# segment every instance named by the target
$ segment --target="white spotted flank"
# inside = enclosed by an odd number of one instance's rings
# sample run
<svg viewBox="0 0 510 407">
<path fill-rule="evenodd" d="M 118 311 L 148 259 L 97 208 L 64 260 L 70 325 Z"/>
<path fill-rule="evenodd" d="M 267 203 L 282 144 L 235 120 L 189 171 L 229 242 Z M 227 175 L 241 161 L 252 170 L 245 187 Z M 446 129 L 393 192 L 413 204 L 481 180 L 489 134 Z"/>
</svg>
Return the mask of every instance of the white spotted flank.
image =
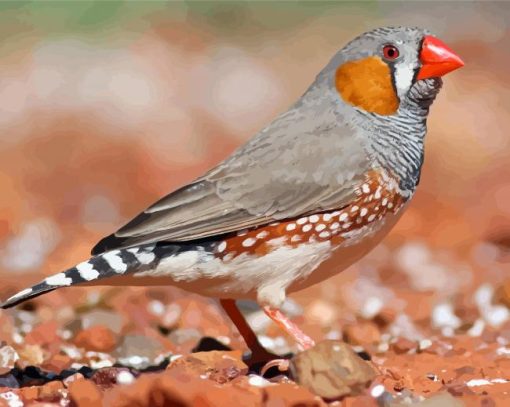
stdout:
<svg viewBox="0 0 510 407">
<path fill-rule="evenodd" d="M 223 241 L 218 245 L 217 250 L 220 254 L 221 253 L 226 249 L 227 245 L 228 244 L 224 241 Z"/>
<path fill-rule="evenodd" d="M 286 226 L 286 230 L 289 231 L 291 231 L 296 229 L 296 224 L 294 223 L 290 223 Z"/>
<path fill-rule="evenodd" d="M 269 235 L 269 232 L 266 230 L 264 230 L 260 232 L 256 235 L 257 240 L 258 239 L 263 239 Z"/>
<path fill-rule="evenodd" d="M 296 222 L 298 225 L 302 225 L 306 223 L 308 221 L 308 217 L 301 217 L 303 218 L 299 218 Z"/>
<path fill-rule="evenodd" d="M 319 221 L 319 216 L 317 215 L 312 215 L 309 217 L 309 221 L 312 223 L 315 223 Z"/>
<path fill-rule="evenodd" d="M 324 224 L 318 224 L 315 228 L 316 231 L 319 232 L 325 229 L 326 227 L 326 225 Z"/>
<path fill-rule="evenodd" d="M 256 239 L 252 238 L 247 238 L 242 242 L 242 246 L 245 247 L 249 247 L 253 246 L 256 242 Z"/>
</svg>

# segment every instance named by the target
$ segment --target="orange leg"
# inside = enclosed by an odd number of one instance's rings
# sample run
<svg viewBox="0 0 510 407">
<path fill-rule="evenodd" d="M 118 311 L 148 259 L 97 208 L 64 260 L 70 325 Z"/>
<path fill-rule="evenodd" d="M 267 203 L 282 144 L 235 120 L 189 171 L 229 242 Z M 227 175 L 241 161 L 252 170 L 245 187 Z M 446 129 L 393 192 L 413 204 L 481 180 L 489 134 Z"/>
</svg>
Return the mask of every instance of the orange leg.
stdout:
<svg viewBox="0 0 510 407">
<path fill-rule="evenodd" d="M 220 303 L 222 307 L 234 324 L 243 338 L 252 353 L 250 360 L 251 363 L 267 362 L 279 356 L 269 353 L 260 343 L 256 335 L 246 321 L 236 305 L 235 300 L 229 299 L 220 299 Z"/>
<path fill-rule="evenodd" d="M 269 307 L 265 306 L 263 309 L 267 316 L 272 319 L 275 323 L 292 337 L 296 342 L 301 350 L 305 350 L 315 346 L 315 341 L 308 336 L 295 324 L 278 309 L 273 309 Z"/>
</svg>

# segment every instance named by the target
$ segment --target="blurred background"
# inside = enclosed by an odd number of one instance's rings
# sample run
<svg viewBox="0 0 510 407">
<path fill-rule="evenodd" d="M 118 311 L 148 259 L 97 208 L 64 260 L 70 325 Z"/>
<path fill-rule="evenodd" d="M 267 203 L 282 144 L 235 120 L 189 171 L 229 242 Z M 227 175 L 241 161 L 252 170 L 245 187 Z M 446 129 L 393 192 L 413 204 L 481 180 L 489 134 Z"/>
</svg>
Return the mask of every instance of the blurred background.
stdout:
<svg viewBox="0 0 510 407">
<path fill-rule="evenodd" d="M 420 187 L 410 208 L 388 238 L 365 259 L 330 281 L 294 295 L 288 312 L 303 319 L 303 328 L 316 337 L 339 337 L 346 322 L 369 321 L 377 315 L 386 315 L 385 329 L 417 340 L 433 330 L 447 336 L 477 326 L 481 330 L 505 326 L 510 316 L 506 304 L 510 304 L 509 264 L 510 232 L 510 147 L 508 104 L 510 97 L 510 5 L 505 2 L 267 2 L 199 2 L 177 3 L 143 2 L 0 2 L 0 298 L 87 258 L 91 247 L 161 196 L 190 181 L 221 160 L 300 96 L 333 54 L 354 36 L 381 25 L 416 25 L 428 28 L 465 59 L 466 67 L 446 77 L 444 87 L 432 109 L 426 143 L 426 158 Z M 208 335 L 231 335 L 231 326 L 214 323 L 221 315 L 212 302 L 174 289 L 76 289 L 59 290 L 36 301 L 42 309 L 58 309 L 60 321 L 71 320 L 69 306 L 86 307 L 99 303 L 122 311 L 139 303 L 148 304 L 148 313 L 167 316 L 175 324 L 175 304 L 181 304 L 179 315 L 199 303 L 182 323 Z M 40 312 L 39 322 L 56 315 Z"/>
</svg>

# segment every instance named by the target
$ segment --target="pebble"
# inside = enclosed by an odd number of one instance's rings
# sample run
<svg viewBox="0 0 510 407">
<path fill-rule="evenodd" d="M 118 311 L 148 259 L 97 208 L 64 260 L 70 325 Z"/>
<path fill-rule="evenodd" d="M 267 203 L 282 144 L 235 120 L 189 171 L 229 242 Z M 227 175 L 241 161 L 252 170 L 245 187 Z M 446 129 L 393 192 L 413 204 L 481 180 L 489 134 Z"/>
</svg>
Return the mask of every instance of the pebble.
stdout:
<svg viewBox="0 0 510 407">
<path fill-rule="evenodd" d="M 13 347 L 7 345 L 0 348 L 0 375 L 4 374 L 8 372 L 13 368 L 14 368 L 15 364 L 19 359 L 19 355 Z"/>
<path fill-rule="evenodd" d="M 381 335 L 379 330 L 376 324 L 370 321 L 361 321 L 354 324 L 349 324 L 344 327 L 344 334 L 345 340 L 349 343 L 353 345 L 368 345 L 375 344 L 381 341 Z"/>
<path fill-rule="evenodd" d="M 97 325 L 101 325 L 107 327 L 116 334 L 120 334 L 122 331 L 124 323 L 123 318 L 118 314 L 113 311 L 101 309 L 97 309 L 88 312 L 81 315 L 81 323 L 82 329 L 88 329 L 93 327 Z"/>
<path fill-rule="evenodd" d="M 75 373 L 63 379 L 63 383 L 65 387 L 69 387 L 69 385 L 75 381 L 79 380 L 84 379 L 84 376 L 80 373 Z"/>
<path fill-rule="evenodd" d="M 91 327 L 80 331 L 76 336 L 73 341 L 77 347 L 92 351 L 103 352 L 108 352 L 114 349 L 117 342 L 117 338 L 114 332 L 106 326 L 100 325 L 95 325 Z"/>
<path fill-rule="evenodd" d="M 0 387 L 14 388 L 18 388 L 20 386 L 19 385 L 18 381 L 14 375 L 10 374 L 5 374 L 0 376 Z"/>
<path fill-rule="evenodd" d="M 90 379 L 97 385 L 99 389 L 104 390 L 112 387 L 116 384 L 122 384 L 128 384 L 134 381 L 135 377 L 128 368 L 122 367 L 109 367 L 107 368 L 100 369 L 93 373 Z M 119 380 L 124 382 L 120 383 Z"/>
<path fill-rule="evenodd" d="M 72 401 L 76 407 L 99 407 L 103 405 L 102 400 L 102 395 L 100 391 L 96 385 L 91 381 L 82 379 L 84 380 L 77 380 L 70 383 L 68 387 L 69 392 L 69 396 Z"/>
<path fill-rule="evenodd" d="M 117 357 L 119 363 L 125 366 L 141 370 L 147 368 L 153 364 L 154 364 L 160 354 L 165 353 L 165 349 L 160 342 L 153 338 L 140 335 L 126 335 L 112 354 Z"/>
<path fill-rule="evenodd" d="M 25 367 L 31 365 L 41 365 L 44 361 L 45 357 L 45 353 L 43 349 L 38 344 L 32 345 L 27 344 L 19 350 L 20 359 L 17 365 L 20 367 Z"/>
<path fill-rule="evenodd" d="M 364 361 L 352 350 L 350 346 L 340 341 L 322 341 L 312 348 L 299 353 L 292 358 L 290 363 L 292 375 L 296 382 L 307 388 L 315 394 L 327 399 L 337 399 L 344 396 L 361 394 L 375 377 L 377 372 L 369 363 Z"/>
<path fill-rule="evenodd" d="M 242 355 L 241 351 L 209 351 L 207 352 L 198 352 L 188 356 L 184 356 L 172 362 L 167 368 L 167 370 L 185 373 L 194 376 L 199 376 L 221 383 L 229 382 L 237 377 L 244 375 L 248 372 L 248 368 L 242 360 Z"/>
<path fill-rule="evenodd" d="M 116 379 L 118 384 L 125 385 L 130 384 L 135 381 L 135 377 L 131 372 L 127 371 L 122 371 L 118 373 Z"/>
<path fill-rule="evenodd" d="M 7 406 L 10 407 L 22 407 L 25 405 L 24 404 L 20 398 L 16 393 L 11 391 L 7 391 L 7 392 L 0 393 L 0 401 L 5 400 Z"/>
<path fill-rule="evenodd" d="M 168 336 L 171 342 L 177 345 L 181 345 L 187 342 L 195 342 L 199 341 L 202 336 L 200 332 L 196 329 L 192 328 L 177 328 L 179 329 L 172 330 Z"/>
<path fill-rule="evenodd" d="M 398 354 L 402 354 L 407 353 L 417 348 L 417 343 L 413 341 L 409 340 L 405 338 L 398 338 L 397 340 L 390 345 L 390 347 L 394 352 Z"/>
<path fill-rule="evenodd" d="M 250 385 L 257 387 L 266 387 L 274 384 L 270 382 L 270 381 L 261 376 L 252 374 L 248 376 L 248 381 Z"/>
</svg>

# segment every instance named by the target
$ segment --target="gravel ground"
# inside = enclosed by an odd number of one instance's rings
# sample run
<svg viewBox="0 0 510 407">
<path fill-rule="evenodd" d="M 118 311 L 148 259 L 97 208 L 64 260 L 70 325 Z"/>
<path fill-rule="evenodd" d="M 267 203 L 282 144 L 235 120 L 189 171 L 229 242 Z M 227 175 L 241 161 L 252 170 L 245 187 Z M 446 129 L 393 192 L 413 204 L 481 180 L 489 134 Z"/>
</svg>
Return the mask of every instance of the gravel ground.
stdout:
<svg viewBox="0 0 510 407">
<path fill-rule="evenodd" d="M 487 268 L 500 268 L 505 250 L 495 244 L 481 243 L 470 248 L 470 261 L 455 259 L 455 254 L 431 250 L 425 244 L 407 243 L 393 247 L 382 246 L 360 263 L 359 270 L 350 270 L 334 279 L 335 292 L 329 292 L 332 285 L 326 282 L 296 295 L 296 300 L 288 300 L 283 309 L 320 343 L 313 350 L 292 358 L 293 369 L 285 374 L 270 370 L 264 378 L 243 362 L 244 343 L 215 301 L 169 288 L 146 289 L 142 288 L 69 289 L 61 290 L 0 314 L 0 406 L 44 405 L 179 406 L 281 405 L 394 406 L 412 403 L 422 406 L 505 406 L 510 391 L 510 282 L 503 281 L 496 287 L 484 282 L 477 271 L 482 263 Z M 241 302 L 240 306 L 266 347 L 276 353 L 289 356 L 296 353 L 293 343 L 269 321 L 253 302 Z M 332 378 L 325 384 L 317 361 L 335 359 L 330 354 L 332 346 L 346 346 L 335 362 L 347 368 L 348 374 L 339 381 Z M 448 284 L 441 283 L 441 273 L 447 273 Z M 436 284 L 440 284 L 447 292 L 433 291 Z M 313 371 L 307 371 L 306 363 L 315 363 Z M 384 261 L 388 263 L 376 270 L 373 265 Z"/>
<path fill-rule="evenodd" d="M 430 115 L 423 175 L 416 195 L 404 216 L 384 242 L 360 262 L 334 278 L 291 296 L 283 310 L 319 343 L 313 350 L 291 358 L 292 374 L 282 375 L 274 371 L 264 377 L 242 361 L 246 346 L 215 301 L 171 288 L 78 288 L 58 290 L 0 314 L 0 406 L 319 406 L 328 404 L 346 407 L 417 405 L 421 407 L 510 406 L 510 186 L 503 174 L 510 174 L 509 119 L 505 100 L 509 100 L 509 10 L 503 2 L 427 3 L 325 3 L 313 17 L 292 13 L 312 11 L 309 5 L 229 7 L 192 4 L 180 11 L 152 2 L 138 2 L 134 9 L 114 6 L 105 11 L 81 1 L 78 11 L 58 9 L 46 1 L 3 4 L 0 78 L 0 299 L 86 259 L 94 243 L 157 199 L 209 169 L 300 96 L 314 76 L 340 46 L 366 28 L 398 23 L 430 27 L 466 60 L 466 67 L 448 77 Z M 281 355 L 297 354 L 294 345 L 253 303 L 243 302 L 240 306 L 266 348 Z M 151 6 L 149 12 L 136 8 L 142 3 Z"/>
</svg>

